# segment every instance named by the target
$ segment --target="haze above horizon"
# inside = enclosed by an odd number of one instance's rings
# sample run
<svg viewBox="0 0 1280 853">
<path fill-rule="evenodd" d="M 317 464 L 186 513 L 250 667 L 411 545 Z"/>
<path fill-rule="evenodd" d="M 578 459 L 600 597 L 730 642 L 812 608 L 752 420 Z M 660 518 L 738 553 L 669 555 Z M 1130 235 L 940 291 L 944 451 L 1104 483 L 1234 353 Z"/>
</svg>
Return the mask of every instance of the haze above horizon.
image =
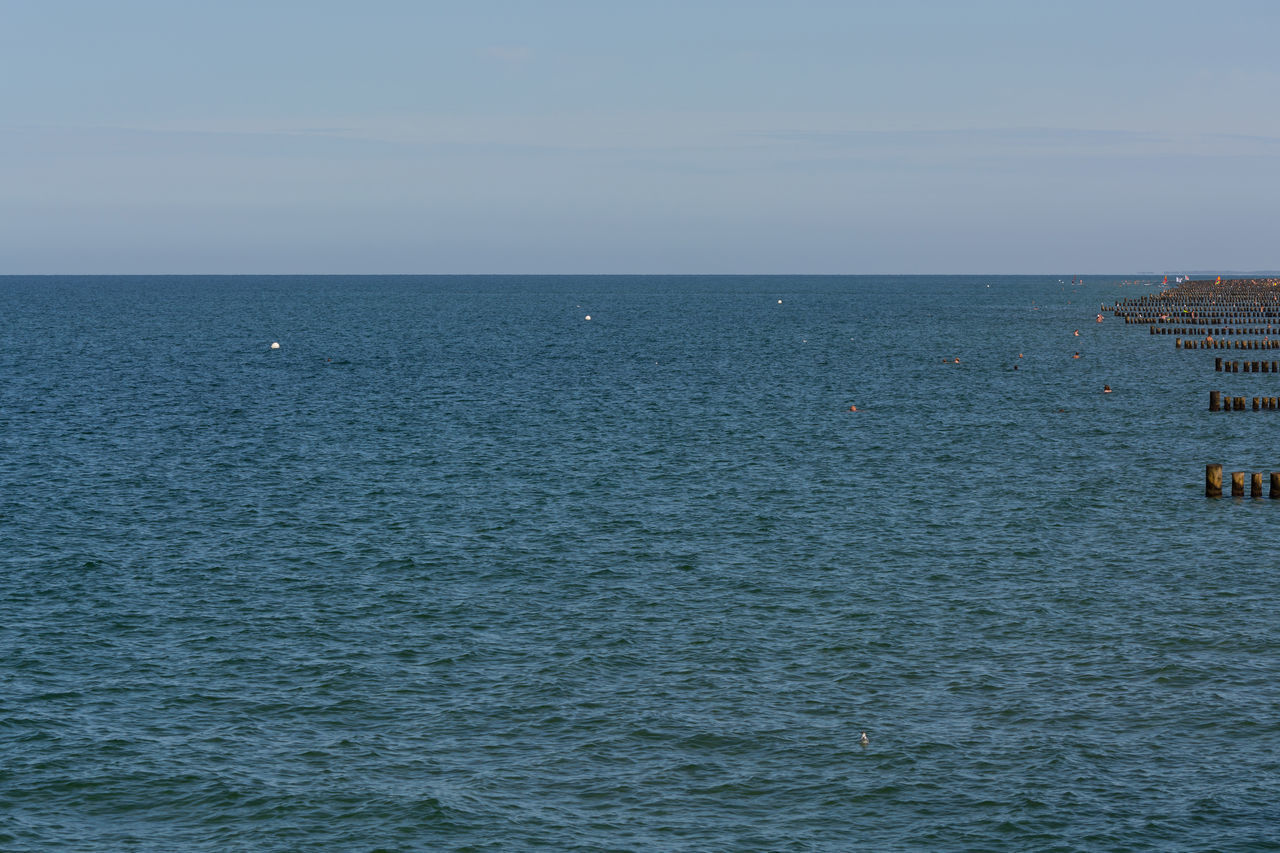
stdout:
<svg viewBox="0 0 1280 853">
<path fill-rule="evenodd" d="M 0 96 L 0 274 L 293 273 L 1093 273 L 1132 270 L 1275 269 L 1275 200 L 1280 189 L 1280 118 L 1268 107 L 1280 87 L 1280 62 L 1270 44 L 1280 9 L 1262 2 L 1040 5 L 1011 2 L 862 4 L 838 2 L 543 3 L 286 2 L 199 6 L 140 0 L 106 3 L 10 3 L 0 15 L 0 40 L 10 84 Z"/>
</svg>

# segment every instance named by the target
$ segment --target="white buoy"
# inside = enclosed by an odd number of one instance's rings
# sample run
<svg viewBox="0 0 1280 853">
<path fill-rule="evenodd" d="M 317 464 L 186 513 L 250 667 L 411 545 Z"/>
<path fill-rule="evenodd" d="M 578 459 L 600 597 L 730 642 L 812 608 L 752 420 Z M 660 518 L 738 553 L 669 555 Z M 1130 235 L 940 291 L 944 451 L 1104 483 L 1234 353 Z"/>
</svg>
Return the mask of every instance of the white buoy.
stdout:
<svg viewBox="0 0 1280 853">
<path fill-rule="evenodd" d="M 279 342 L 273 342 L 270 346 L 271 350 L 275 350 L 280 348 L 280 346 Z"/>
<path fill-rule="evenodd" d="M 591 320 L 591 315 L 586 315 L 584 319 L 588 321 Z"/>
<path fill-rule="evenodd" d="M 780 298 L 777 302 L 777 304 L 782 304 L 782 300 Z"/>
</svg>

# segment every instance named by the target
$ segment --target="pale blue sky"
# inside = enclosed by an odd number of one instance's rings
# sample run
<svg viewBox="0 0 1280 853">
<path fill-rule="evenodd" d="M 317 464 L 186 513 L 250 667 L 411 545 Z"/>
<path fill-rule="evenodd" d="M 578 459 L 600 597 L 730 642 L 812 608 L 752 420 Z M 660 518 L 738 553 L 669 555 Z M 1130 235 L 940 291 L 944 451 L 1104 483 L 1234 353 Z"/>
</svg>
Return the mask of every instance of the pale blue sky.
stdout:
<svg viewBox="0 0 1280 853">
<path fill-rule="evenodd" d="M 0 11 L 0 273 L 516 273 L 525 272 L 1064 273 L 1280 268 L 1280 49 L 1280 4 L 1261 2 L 581 2 L 271 2 L 151 0 L 3 0 Z"/>
</svg>

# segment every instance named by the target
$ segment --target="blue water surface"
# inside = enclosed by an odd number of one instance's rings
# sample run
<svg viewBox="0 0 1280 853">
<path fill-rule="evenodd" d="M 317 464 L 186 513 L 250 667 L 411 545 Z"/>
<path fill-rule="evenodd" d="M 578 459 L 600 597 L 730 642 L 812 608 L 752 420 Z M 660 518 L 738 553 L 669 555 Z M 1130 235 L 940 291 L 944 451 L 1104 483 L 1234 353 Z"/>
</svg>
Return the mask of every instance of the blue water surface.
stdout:
<svg viewBox="0 0 1280 853">
<path fill-rule="evenodd" d="M 1276 412 L 1209 414 L 1206 392 L 1279 395 L 1280 374 L 1215 374 L 1213 357 L 1098 312 L 1101 304 L 1160 290 L 1121 277 L 660 277 L 0 277 L 0 849 L 9 851 L 580 850 L 736 851 L 947 850 L 1280 850 L 1280 505 L 1202 496 L 1205 463 L 1251 472 L 1278 469 Z"/>
</svg>

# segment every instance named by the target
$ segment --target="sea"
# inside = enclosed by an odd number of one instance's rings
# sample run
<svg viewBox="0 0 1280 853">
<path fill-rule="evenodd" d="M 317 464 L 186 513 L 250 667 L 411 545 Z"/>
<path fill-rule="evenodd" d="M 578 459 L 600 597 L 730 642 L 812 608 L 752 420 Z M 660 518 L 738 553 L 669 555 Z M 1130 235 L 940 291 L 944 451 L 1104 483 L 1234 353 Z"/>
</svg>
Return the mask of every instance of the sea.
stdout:
<svg viewBox="0 0 1280 853">
<path fill-rule="evenodd" d="M 1276 395 L 1280 374 L 1215 374 L 1212 351 L 1185 350 L 1101 308 L 1163 289 L 1151 276 L 60 276 L 0 278 L 0 851 L 1233 851 L 1280 850 L 1280 501 L 1204 497 L 1204 469 L 1280 471 L 1280 413 L 1209 413 L 1207 392 Z"/>
</svg>

